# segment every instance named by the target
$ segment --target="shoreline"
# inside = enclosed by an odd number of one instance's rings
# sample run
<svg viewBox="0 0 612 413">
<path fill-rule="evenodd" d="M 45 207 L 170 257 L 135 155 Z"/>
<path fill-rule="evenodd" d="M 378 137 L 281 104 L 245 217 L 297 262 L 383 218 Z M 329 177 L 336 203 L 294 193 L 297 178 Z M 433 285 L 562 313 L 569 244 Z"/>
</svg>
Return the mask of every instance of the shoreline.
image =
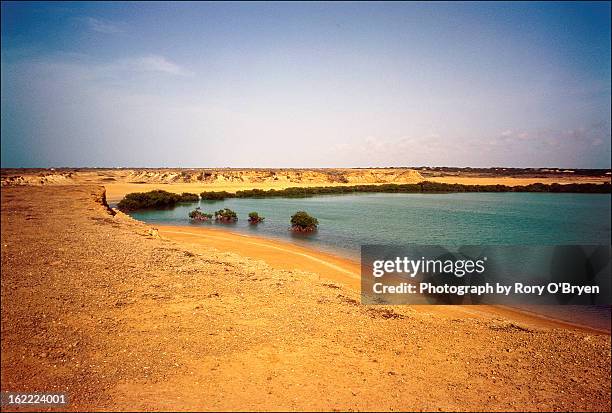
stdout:
<svg viewBox="0 0 612 413">
<path fill-rule="evenodd" d="M 246 257 L 264 261 L 273 268 L 288 270 L 298 270 L 316 273 L 319 278 L 344 285 L 360 294 L 360 263 L 349 258 L 312 248 L 301 246 L 285 241 L 253 235 L 248 235 L 222 228 L 210 228 L 198 226 L 158 225 L 154 227 L 159 230 L 159 235 L 175 241 L 198 245 L 208 245 L 222 252 L 230 252 Z M 426 311 L 449 315 L 456 312 L 465 312 L 485 318 L 500 316 L 538 328 L 560 328 L 608 335 L 612 332 L 514 307 L 497 305 L 452 306 L 436 305 L 412 305 L 408 306 L 421 312 Z"/>
<path fill-rule="evenodd" d="M 156 225 L 160 235 L 175 241 L 200 244 L 212 241 L 215 244 L 208 244 L 221 251 L 237 253 L 242 256 L 264 261 L 274 268 L 289 270 L 297 269 L 316 273 L 320 275 L 320 271 L 325 271 L 328 279 L 348 286 L 359 293 L 360 287 L 360 263 L 344 257 L 315 249 L 301 246 L 271 238 L 244 234 L 226 229 L 218 228 L 207 228 L 199 226 Z M 148 225 L 152 224 L 143 222 Z"/>
</svg>

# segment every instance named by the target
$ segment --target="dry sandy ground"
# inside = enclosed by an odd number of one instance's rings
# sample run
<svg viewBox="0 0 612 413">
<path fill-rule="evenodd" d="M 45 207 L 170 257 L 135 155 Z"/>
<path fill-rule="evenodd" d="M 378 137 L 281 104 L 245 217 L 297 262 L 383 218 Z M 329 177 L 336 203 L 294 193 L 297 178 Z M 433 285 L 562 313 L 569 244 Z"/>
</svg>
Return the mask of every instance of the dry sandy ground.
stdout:
<svg viewBox="0 0 612 413">
<path fill-rule="evenodd" d="M 68 391 L 72 410 L 348 410 L 610 410 L 610 336 L 565 329 L 555 329 L 514 322 L 501 317 L 485 317 L 464 312 L 415 310 L 409 307 L 361 307 L 357 293 L 335 281 L 323 268 L 318 273 L 280 268 L 258 260 L 218 250 L 207 244 L 156 236 L 147 226 L 119 214 L 112 216 L 101 203 L 102 188 L 91 186 L 23 186 L 2 188 L 2 344 L 1 377 L 2 391 Z"/>
</svg>

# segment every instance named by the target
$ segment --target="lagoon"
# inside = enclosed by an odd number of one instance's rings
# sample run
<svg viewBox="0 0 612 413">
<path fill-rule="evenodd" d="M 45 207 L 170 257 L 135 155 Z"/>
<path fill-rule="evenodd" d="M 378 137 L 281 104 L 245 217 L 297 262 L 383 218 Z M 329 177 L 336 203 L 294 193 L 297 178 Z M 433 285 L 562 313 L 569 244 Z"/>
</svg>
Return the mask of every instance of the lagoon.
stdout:
<svg viewBox="0 0 612 413">
<path fill-rule="evenodd" d="M 576 244 L 611 245 L 611 194 L 508 193 L 492 193 L 396 194 L 374 193 L 369 194 L 331 195 L 302 198 L 231 198 L 221 201 L 201 201 L 197 203 L 180 205 L 172 209 L 137 211 L 129 213 L 135 218 L 151 224 L 160 224 L 193 226 L 198 225 L 272 238 L 330 252 L 355 260 L 360 259 L 360 245 L 367 244 L 404 245 L 409 244 L 458 246 L 467 245 L 568 245 Z M 611 312 L 610 306 L 521 306 L 522 309 L 607 331 L 610 327 Z M 210 213 L 226 207 L 238 212 L 239 221 L 233 224 L 207 223 L 192 223 L 186 215 L 197 206 Z M 319 219 L 319 230 L 310 234 L 295 234 L 289 231 L 289 217 L 298 210 L 304 210 Z M 250 211 L 256 211 L 267 218 L 263 224 L 250 225 L 247 220 Z"/>
<path fill-rule="evenodd" d="M 172 209 L 137 211 L 129 213 L 135 218 L 152 224 L 191 225 L 204 225 L 248 234 L 274 238 L 324 250 L 355 259 L 359 258 L 360 244 L 496 245 L 555 245 L 590 244 L 611 245 L 611 194 L 505 193 L 390 194 L 374 193 L 367 194 L 333 195 L 299 198 L 231 198 L 221 201 L 201 201 L 197 203 L 180 205 Z M 187 214 L 197 206 L 210 213 L 223 208 L 230 208 L 237 212 L 240 221 L 234 224 L 204 223 L 191 223 Z M 304 210 L 319 219 L 319 230 L 311 234 L 295 234 L 288 230 L 290 216 L 298 210 Z M 256 211 L 267 218 L 264 223 L 251 226 L 247 221 L 250 211 Z"/>
</svg>

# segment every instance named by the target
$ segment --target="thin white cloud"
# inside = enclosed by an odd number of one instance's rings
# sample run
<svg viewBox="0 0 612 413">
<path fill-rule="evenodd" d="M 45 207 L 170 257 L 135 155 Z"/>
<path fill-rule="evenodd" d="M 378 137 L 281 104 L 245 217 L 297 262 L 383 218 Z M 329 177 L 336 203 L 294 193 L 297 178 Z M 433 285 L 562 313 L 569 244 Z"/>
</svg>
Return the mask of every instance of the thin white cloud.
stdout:
<svg viewBox="0 0 612 413">
<path fill-rule="evenodd" d="M 107 20 L 88 16 L 77 19 L 85 24 L 89 30 L 100 33 L 107 34 L 114 34 L 123 33 L 124 29 L 118 24 Z"/>
<path fill-rule="evenodd" d="M 190 74 L 190 72 L 181 66 L 169 60 L 163 56 L 157 55 L 148 55 L 142 56 L 119 60 L 115 65 L 119 67 L 122 67 L 128 70 L 139 72 L 153 72 L 170 74 L 172 75 L 185 76 Z"/>
<path fill-rule="evenodd" d="M 70 73 L 73 78 L 79 78 L 98 81 L 102 79 L 111 79 L 122 80 L 127 76 L 151 74 L 156 75 L 189 76 L 193 74 L 193 72 L 161 55 L 150 54 L 117 59 L 101 62 L 92 62 L 91 56 L 85 55 L 69 55 L 64 54 L 42 61 L 22 61 L 23 67 L 28 67 L 32 68 L 41 67 L 50 74 L 57 73 Z"/>
<path fill-rule="evenodd" d="M 509 129 L 500 133 L 499 137 L 503 140 L 507 142 L 526 140 L 531 138 L 531 134 L 527 131 L 516 131 Z"/>
</svg>

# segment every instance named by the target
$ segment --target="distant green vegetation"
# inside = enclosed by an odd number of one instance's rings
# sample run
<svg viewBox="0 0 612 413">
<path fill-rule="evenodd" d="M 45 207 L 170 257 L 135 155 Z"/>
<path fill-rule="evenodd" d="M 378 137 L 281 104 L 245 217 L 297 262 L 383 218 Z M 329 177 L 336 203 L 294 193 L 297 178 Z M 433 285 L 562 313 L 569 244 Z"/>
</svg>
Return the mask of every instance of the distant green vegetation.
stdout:
<svg viewBox="0 0 612 413">
<path fill-rule="evenodd" d="M 181 194 L 181 198 L 179 202 L 190 203 L 199 201 L 199 197 L 197 194 L 193 193 L 184 192 Z"/>
<path fill-rule="evenodd" d="M 229 223 L 237 221 L 238 218 L 236 213 L 232 210 L 228 208 L 224 208 L 215 212 L 215 219 L 220 222 Z"/>
<path fill-rule="evenodd" d="M 292 187 L 280 190 L 271 189 L 267 190 L 256 189 L 239 191 L 232 193 L 226 191 L 204 192 L 200 194 L 203 200 L 222 200 L 226 198 L 257 198 L 280 197 L 306 197 L 329 194 L 364 193 L 439 193 L 462 192 L 536 192 L 559 193 L 612 193 L 612 187 L 611 183 L 597 184 L 590 183 L 570 184 L 549 184 L 537 183 L 518 186 L 496 185 L 474 185 L 452 184 L 425 181 L 417 184 L 392 184 L 368 185 L 309 187 Z M 161 190 L 155 190 L 149 192 L 128 194 L 118 203 L 118 208 L 123 211 L 130 211 L 140 209 L 160 209 L 169 208 L 180 202 L 198 202 L 197 195 L 190 193 L 176 194 Z"/>
<path fill-rule="evenodd" d="M 197 194 L 188 193 L 178 194 L 169 192 L 162 190 L 155 190 L 147 192 L 128 193 L 118 204 L 118 208 L 123 211 L 131 211 L 141 209 L 164 209 L 174 207 L 177 203 L 184 202 L 197 202 L 199 199 Z"/>
<path fill-rule="evenodd" d="M 329 194 L 364 193 L 438 193 L 461 192 L 539 192 L 562 193 L 612 193 L 612 188 L 609 183 L 601 184 L 584 183 L 580 184 L 549 184 L 537 183 L 519 186 L 495 185 L 474 185 L 452 184 L 425 181 L 417 184 L 393 184 L 338 186 L 312 187 L 294 187 L 278 190 L 273 189 L 267 190 L 256 189 L 239 191 L 235 193 L 221 192 L 203 192 L 201 195 L 203 199 L 246 198 L 291 197 L 306 197 Z"/>
<path fill-rule="evenodd" d="M 292 230 L 299 232 L 310 232 L 316 230 L 318 225 L 318 220 L 310 215 L 304 211 L 298 211 L 292 216 L 290 221 Z"/>
<path fill-rule="evenodd" d="M 209 192 L 205 191 L 200 194 L 200 195 L 203 200 L 222 200 L 226 198 L 230 198 L 235 197 L 230 193 L 226 191 L 221 191 L 213 192 L 215 191 Z"/>
<path fill-rule="evenodd" d="M 252 224 L 257 224 L 264 221 L 265 217 L 261 216 L 259 216 L 258 212 L 251 212 L 247 215 L 249 216 L 248 222 Z"/>
<path fill-rule="evenodd" d="M 200 207 L 197 207 L 196 209 L 192 211 L 188 214 L 189 218 L 195 221 L 210 221 L 213 215 L 211 214 L 206 213 L 200 210 Z"/>
</svg>

